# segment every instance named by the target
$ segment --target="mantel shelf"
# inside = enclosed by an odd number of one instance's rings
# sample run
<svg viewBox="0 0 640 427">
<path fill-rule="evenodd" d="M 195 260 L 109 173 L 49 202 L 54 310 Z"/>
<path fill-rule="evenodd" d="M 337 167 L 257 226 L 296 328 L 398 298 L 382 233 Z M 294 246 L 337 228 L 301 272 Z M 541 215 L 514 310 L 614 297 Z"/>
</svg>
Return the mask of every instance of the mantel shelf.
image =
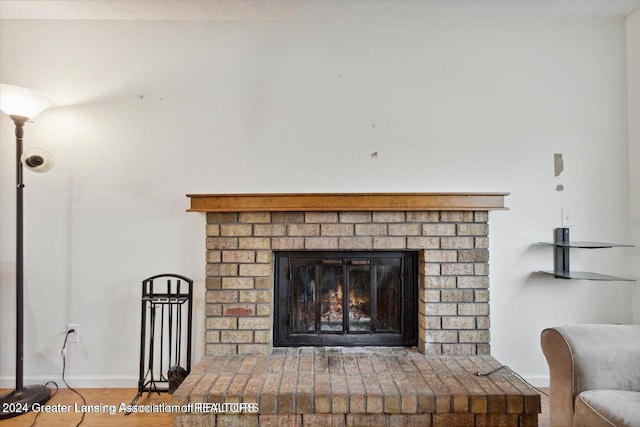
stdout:
<svg viewBox="0 0 640 427">
<path fill-rule="evenodd" d="M 191 200 L 191 206 L 188 212 L 255 212 L 278 211 L 434 211 L 439 210 L 462 211 L 476 211 L 505 210 L 504 197 L 510 193 L 499 193 L 284 193 L 270 194 L 266 193 L 258 194 L 186 194 Z"/>
</svg>

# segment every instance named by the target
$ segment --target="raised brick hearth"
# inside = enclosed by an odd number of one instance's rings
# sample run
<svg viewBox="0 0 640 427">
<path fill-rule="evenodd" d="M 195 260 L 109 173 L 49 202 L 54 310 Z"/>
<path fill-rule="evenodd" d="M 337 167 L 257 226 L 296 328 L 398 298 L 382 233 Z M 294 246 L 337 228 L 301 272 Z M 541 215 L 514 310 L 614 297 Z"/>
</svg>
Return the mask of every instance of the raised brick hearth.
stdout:
<svg viewBox="0 0 640 427">
<path fill-rule="evenodd" d="M 486 376 L 477 376 L 475 372 L 488 373 L 501 366 L 494 358 L 488 355 L 426 356 L 414 349 L 363 347 L 302 347 L 275 349 L 271 355 L 206 356 L 175 394 L 174 403 L 182 405 L 195 402 L 228 403 L 243 402 L 257 404 L 259 412 L 200 412 L 176 414 L 173 425 L 207 427 L 215 426 L 288 427 L 311 426 L 385 426 L 446 427 L 537 426 L 537 415 L 540 411 L 540 396 L 506 368 Z"/>
<path fill-rule="evenodd" d="M 366 425 L 477 426 L 490 425 L 523 426 L 536 425 L 540 397 L 514 375 L 502 370 L 488 378 L 472 376 L 472 372 L 487 370 L 500 365 L 490 355 L 489 286 L 489 211 L 503 208 L 503 193 L 491 193 L 488 197 L 473 195 L 309 195 L 192 196 L 192 211 L 206 212 L 206 285 L 205 356 L 174 396 L 177 402 L 257 402 L 260 408 L 258 414 L 184 414 L 176 418 L 176 425 Z M 394 250 L 418 252 L 418 348 L 273 348 L 272 339 L 274 304 L 274 251 L 300 251 L 304 250 L 359 251 Z"/>
</svg>

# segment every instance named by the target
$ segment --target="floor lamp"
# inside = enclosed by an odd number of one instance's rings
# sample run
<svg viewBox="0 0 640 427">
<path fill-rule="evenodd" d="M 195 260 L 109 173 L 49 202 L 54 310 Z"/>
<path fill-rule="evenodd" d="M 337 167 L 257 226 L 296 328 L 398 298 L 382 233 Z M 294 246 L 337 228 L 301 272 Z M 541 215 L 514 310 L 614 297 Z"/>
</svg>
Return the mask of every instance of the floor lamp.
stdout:
<svg viewBox="0 0 640 427">
<path fill-rule="evenodd" d="M 44 172 L 53 166 L 52 159 L 43 149 L 33 155 L 31 150 L 23 153 L 23 142 L 24 124 L 45 109 L 54 105 L 46 96 L 30 90 L 10 85 L 0 84 L 0 109 L 12 119 L 15 125 L 16 149 L 16 286 L 16 385 L 14 390 L 0 396 L 0 419 L 8 418 L 22 414 L 31 410 L 34 403 L 42 404 L 48 401 L 50 397 L 50 389 L 43 385 L 23 386 L 23 355 L 24 333 L 23 320 L 24 312 L 23 237 L 23 162 L 28 169 Z"/>
</svg>

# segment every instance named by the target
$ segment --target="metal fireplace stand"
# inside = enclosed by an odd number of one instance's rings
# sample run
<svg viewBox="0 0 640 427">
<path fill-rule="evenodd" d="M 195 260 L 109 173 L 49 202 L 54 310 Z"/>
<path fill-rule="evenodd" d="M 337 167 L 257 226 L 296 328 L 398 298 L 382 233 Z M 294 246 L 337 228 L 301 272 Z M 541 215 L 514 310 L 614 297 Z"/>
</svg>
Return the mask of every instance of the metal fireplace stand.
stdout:
<svg viewBox="0 0 640 427">
<path fill-rule="evenodd" d="M 142 281 L 140 361 L 138 388 L 138 393 L 130 404 L 134 405 L 144 392 L 167 392 L 171 394 L 184 377 L 190 373 L 191 364 L 193 281 L 186 277 L 174 274 L 164 274 L 151 277 Z M 185 367 L 180 366 L 181 360 L 185 360 Z M 182 344 L 186 337 L 186 349 Z"/>
</svg>

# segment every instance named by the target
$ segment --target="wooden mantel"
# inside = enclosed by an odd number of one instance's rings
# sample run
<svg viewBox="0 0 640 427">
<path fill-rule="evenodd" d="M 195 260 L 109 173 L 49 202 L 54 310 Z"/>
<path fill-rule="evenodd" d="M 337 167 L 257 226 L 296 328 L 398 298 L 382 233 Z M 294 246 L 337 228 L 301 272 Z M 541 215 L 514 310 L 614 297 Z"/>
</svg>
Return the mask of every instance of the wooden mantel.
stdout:
<svg viewBox="0 0 640 427">
<path fill-rule="evenodd" d="M 277 211 L 433 211 L 437 210 L 460 211 L 475 211 L 502 210 L 507 209 L 504 205 L 504 199 L 509 193 L 498 193 L 286 193 L 270 194 L 266 193 L 256 194 L 190 194 L 186 195 L 191 199 L 191 206 L 188 212 L 254 212 Z"/>
</svg>

